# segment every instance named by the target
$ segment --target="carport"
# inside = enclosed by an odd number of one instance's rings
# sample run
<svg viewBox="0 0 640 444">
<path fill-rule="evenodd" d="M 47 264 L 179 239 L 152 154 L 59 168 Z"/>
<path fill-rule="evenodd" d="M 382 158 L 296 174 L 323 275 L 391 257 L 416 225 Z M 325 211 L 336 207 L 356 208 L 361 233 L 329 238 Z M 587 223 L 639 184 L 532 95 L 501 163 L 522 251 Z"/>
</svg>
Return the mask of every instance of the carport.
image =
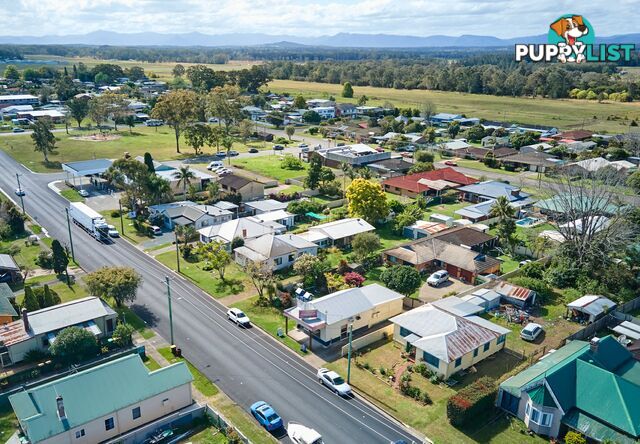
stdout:
<svg viewBox="0 0 640 444">
<path fill-rule="evenodd" d="M 83 183 L 82 178 L 87 177 L 100 176 L 106 172 L 112 165 L 113 161 L 109 159 L 92 159 L 94 160 L 79 161 L 77 162 L 63 163 L 62 167 L 65 172 L 65 182 L 75 188 Z"/>
</svg>

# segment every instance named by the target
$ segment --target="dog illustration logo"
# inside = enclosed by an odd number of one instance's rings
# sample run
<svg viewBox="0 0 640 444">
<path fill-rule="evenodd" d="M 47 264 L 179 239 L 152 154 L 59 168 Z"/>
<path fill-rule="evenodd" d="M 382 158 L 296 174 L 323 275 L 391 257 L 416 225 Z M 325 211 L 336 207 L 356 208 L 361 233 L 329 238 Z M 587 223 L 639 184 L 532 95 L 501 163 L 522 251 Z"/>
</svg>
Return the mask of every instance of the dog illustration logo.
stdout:
<svg viewBox="0 0 640 444">
<path fill-rule="evenodd" d="M 550 25 L 549 38 L 549 43 L 558 45 L 561 49 L 557 59 L 563 63 L 570 62 L 581 63 L 587 61 L 584 52 L 584 45 L 592 44 L 595 41 L 593 29 L 588 21 L 580 15 L 564 15 L 556 20 Z"/>
</svg>

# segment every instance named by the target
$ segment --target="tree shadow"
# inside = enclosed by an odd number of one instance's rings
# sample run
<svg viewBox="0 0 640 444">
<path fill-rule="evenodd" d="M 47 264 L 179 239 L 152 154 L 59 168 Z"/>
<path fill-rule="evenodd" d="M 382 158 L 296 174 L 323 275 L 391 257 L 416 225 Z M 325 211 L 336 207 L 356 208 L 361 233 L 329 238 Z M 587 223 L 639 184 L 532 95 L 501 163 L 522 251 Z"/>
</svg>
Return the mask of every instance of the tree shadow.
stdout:
<svg viewBox="0 0 640 444">
<path fill-rule="evenodd" d="M 154 327 L 157 323 L 159 318 L 145 305 L 134 304 L 129 307 L 133 312 L 145 322 L 148 327 Z"/>
</svg>

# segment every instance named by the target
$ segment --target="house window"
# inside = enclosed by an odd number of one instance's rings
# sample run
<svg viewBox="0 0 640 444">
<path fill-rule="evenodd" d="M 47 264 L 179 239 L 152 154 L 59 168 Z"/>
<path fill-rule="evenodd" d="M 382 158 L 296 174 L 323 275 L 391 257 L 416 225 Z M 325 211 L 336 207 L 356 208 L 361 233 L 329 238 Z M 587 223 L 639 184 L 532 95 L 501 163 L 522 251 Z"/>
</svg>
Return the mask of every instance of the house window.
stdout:
<svg viewBox="0 0 640 444">
<path fill-rule="evenodd" d="M 483 349 L 484 352 L 488 351 L 490 347 L 490 343 L 488 342 L 484 344 Z"/>
<path fill-rule="evenodd" d="M 538 410 L 534 409 L 532 409 L 531 419 L 534 423 L 538 423 L 538 422 L 540 418 L 540 413 Z"/>
<path fill-rule="evenodd" d="M 78 439 L 85 436 L 85 430 L 83 429 L 81 429 L 77 431 L 76 430 L 75 435 L 76 439 Z"/>
<path fill-rule="evenodd" d="M 438 368 L 439 366 L 439 359 L 436 357 L 425 351 L 423 353 L 423 360 L 434 367 Z"/>
<path fill-rule="evenodd" d="M 477 349 L 474 349 L 473 356 L 474 358 L 478 356 L 479 348 L 475 348 Z"/>
<path fill-rule="evenodd" d="M 528 415 L 529 415 L 530 411 L 530 404 L 527 403 L 525 409 L 525 414 Z"/>
<path fill-rule="evenodd" d="M 290 254 L 288 257 L 288 262 L 293 262 L 295 259 L 295 254 Z"/>
<path fill-rule="evenodd" d="M 277 258 L 276 257 L 274 261 L 275 265 L 281 265 L 282 263 L 282 258 L 280 257 Z"/>
<path fill-rule="evenodd" d="M 506 335 L 502 335 L 497 338 L 497 344 L 499 344 L 504 343 L 506 339 Z"/>
<path fill-rule="evenodd" d="M 460 366 L 461 364 L 462 358 L 460 357 L 455 360 L 455 366 L 456 368 Z"/>
<path fill-rule="evenodd" d="M 114 427 L 114 421 L 113 417 L 112 417 L 105 420 L 105 430 L 108 431 L 113 429 Z"/>
<path fill-rule="evenodd" d="M 401 337 L 405 337 L 413 333 L 409 330 L 403 327 L 401 327 L 399 332 Z"/>
<path fill-rule="evenodd" d="M 139 406 L 132 409 L 132 416 L 133 420 L 137 419 L 141 417 L 141 410 Z"/>
</svg>

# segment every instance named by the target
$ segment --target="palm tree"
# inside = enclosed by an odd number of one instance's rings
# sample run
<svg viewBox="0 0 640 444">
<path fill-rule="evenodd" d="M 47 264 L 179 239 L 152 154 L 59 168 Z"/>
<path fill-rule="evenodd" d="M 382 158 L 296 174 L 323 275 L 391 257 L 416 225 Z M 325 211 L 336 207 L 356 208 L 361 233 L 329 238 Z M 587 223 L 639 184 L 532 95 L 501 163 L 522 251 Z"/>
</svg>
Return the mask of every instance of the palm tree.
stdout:
<svg viewBox="0 0 640 444">
<path fill-rule="evenodd" d="M 181 166 L 177 171 L 173 173 L 173 177 L 178 180 L 177 185 L 183 184 L 183 193 L 185 197 L 187 193 L 187 188 L 190 184 L 192 180 L 196 178 L 196 176 L 194 172 L 190 170 L 189 166 Z"/>
<path fill-rule="evenodd" d="M 234 141 L 232 137 L 228 136 L 226 136 L 222 139 L 221 143 L 226 150 L 227 152 L 227 157 L 229 165 L 231 165 L 231 158 L 229 155 L 231 149 L 232 149 Z"/>
<path fill-rule="evenodd" d="M 499 196 L 494 204 L 491 209 L 490 214 L 491 217 L 494 217 L 501 221 L 508 219 L 513 219 L 515 216 L 515 210 L 510 204 L 508 200 L 505 196 Z"/>
</svg>

